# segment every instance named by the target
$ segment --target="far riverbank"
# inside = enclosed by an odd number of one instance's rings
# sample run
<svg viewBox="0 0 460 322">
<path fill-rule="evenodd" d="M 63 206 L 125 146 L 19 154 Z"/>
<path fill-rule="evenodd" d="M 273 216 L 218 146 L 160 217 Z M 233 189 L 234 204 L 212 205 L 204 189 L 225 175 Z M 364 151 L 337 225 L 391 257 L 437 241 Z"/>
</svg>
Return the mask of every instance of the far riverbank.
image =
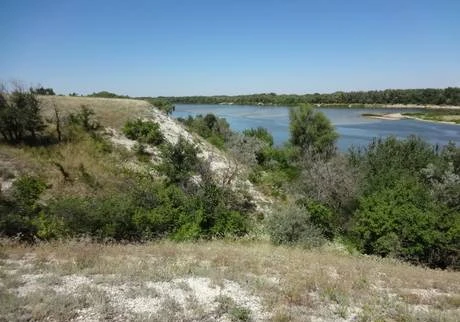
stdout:
<svg viewBox="0 0 460 322">
<path fill-rule="evenodd" d="M 425 109 L 430 110 L 428 109 L 448 110 L 452 109 L 453 110 L 460 110 L 460 106 L 446 105 L 428 105 L 406 104 L 314 104 L 315 107 L 322 108 L 357 108 L 380 109 Z"/>
</svg>

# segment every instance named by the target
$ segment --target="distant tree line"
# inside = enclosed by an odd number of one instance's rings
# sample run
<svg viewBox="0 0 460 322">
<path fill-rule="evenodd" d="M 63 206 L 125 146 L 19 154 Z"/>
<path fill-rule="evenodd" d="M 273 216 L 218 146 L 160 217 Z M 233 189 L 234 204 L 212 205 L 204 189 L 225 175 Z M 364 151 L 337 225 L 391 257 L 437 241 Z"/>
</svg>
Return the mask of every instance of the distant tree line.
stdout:
<svg viewBox="0 0 460 322">
<path fill-rule="evenodd" d="M 456 87 L 449 87 L 444 89 L 393 89 L 366 91 L 340 92 L 325 94 L 318 93 L 301 95 L 268 93 L 246 95 L 228 96 L 224 95 L 214 96 L 196 96 L 174 97 L 158 97 L 172 103 L 181 104 L 216 104 L 227 103 L 257 105 L 284 105 L 315 104 L 398 104 L 442 105 L 460 105 L 460 88 Z"/>
<path fill-rule="evenodd" d="M 91 97 L 109 98 L 131 98 L 127 95 L 119 95 L 111 92 L 105 91 L 101 91 L 99 92 L 95 92 L 86 96 Z"/>
<path fill-rule="evenodd" d="M 32 94 L 43 95 L 52 95 L 52 96 L 56 95 L 53 89 L 51 88 L 46 88 L 42 87 L 32 88 L 31 86 L 30 91 Z"/>
</svg>

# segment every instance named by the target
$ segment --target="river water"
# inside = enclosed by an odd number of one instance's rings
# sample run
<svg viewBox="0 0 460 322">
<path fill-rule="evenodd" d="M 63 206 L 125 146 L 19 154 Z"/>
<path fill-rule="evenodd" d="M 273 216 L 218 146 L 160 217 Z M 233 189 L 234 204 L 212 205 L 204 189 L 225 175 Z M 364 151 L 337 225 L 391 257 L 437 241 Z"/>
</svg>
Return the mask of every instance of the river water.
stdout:
<svg viewBox="0 0 460 322">
<path fill-rule="evenodd" d="M 421 137 L 433 144 L 444 145 L 453 140 L 460 147 L 460 125 L 455 125 L 413 120 L 381 120 L 362 117 L 362 113 L 393 113 L 415 111 L 415 109 L 399 109 L 395 108 L 373 109 L 321 108 L 320 110 L 329 118 L 339 134 L 338 146 L 341 151 L 345 151 L 353 145 L 366 145 L 376 137 L 386 137 L 393 135 L 399 138 L 404 138 L 410 135 L 416 135 Z M 233 130 L 238 131 L 253 127 L 265 127 L 273 134 L 275 145 L 281 145 L 289 139 L 289 108 L 280 106 L 274 107 L 264 107 L 244 105 L 211 105 L 189 104 L 178 104 L 172 117 L 186 117 L 200 114 L 204 115 L 212 113 L 227 120 Z"/>
</svg>

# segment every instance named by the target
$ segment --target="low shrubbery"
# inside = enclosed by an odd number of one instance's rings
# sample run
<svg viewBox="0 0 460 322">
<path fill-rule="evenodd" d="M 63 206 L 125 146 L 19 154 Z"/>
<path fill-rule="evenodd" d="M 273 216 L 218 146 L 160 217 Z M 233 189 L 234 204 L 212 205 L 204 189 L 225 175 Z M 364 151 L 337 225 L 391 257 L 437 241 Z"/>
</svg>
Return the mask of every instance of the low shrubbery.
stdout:
<svg viewBox="0 0 460 322">
<path fill-rule="evenodd" d="M 353 224 L 351 232 L 359 249 L 368 254 L 377 254 L 383 256 L 389 255 L 418 263 L 426 263 L 432 266 L 439 266 L 443 267 L 459 265 L 458 253 L 460 226 L 459 212 L 437 203 L 423 186 L 410 178 L 402 178 L 392 187 L 386 187 L 362 198 L 353 219 Z"/>
<path fill-rule="evenodd" d="M 460 267 L 460 203 L 458 198 L 460 190 L 460 169 L 455 167 L 459 159 L 459 149 L 452 145 L 442 148 L 434 147 L 416 137 L 411 137 L 405 140 L 390 138 L 383 140 L 376 140 L 364 149 L 352 151 L 350 158 L 352 165 L 358 167 L 364 178 L 361 183 L 362 191 L 356 210 L 351 220 L 350 236 L 364 253 L 398 257 L 416 263 L 423 263 L 435 267 Z"/>
<path fill-rule="evenodd" d="M 196 155 L 197 149 L 181 137 L 176 144 L 165 145 L 163 150 L 164 162 L 158 167 L 167 178 L 154 180 L 149 176 L 131 175 L 129 181 L 120 186 L 109 194 L 70 196 L 64 195 L 50 199 L 45 202 L 40 201 L 40 197 L 46 188 L 46 183 L 35 177 L 22 177 L 16 180 L 8 195 L 1 195 L 0 204 L 0 234 L 11 237 L 18 237 L 24 240 L 65 238 L 87 236 L 100 240 L 119 240 L 138 241 L 166 237 L 177 240 L 231 236 L 241 236 L 249 232 L 252 224 L 249 216 L 254 206 L 242 195 L 218 184 L 206 172 Z M 201 170 L 203 178 L 198 183 L 191 177 L 199 175 Z M 86 173 L 86 169 L 82 168 L 79 172 Z M 95 184 L 92 179 L 87 185 Z"/>
<path fill-rule="evenodd" d="M 154 238 L 169 237 L 176 240 L 231 236 L 241 236 L 249 232 L 252 223 L 247 212 L 252 209 L 241 210 L 247 205 L 238 205 L 239 196 L 232 197 L 233 192 L 214 185 L 198 187 L 192 192 L 187 193 L 177 186 L 160 182 L 152 183 L 145 179 L 133 183 L 129 191 L 121 191 L 111 196 L 87 197 L 62 197 L 48 201 L 46 205 L 39 204 L 38 194 L 24 195 L 23 188 L 35 190 L 42 187 L 43 183 L 37 179 L 25 177 L 17 181 L 9 198 L 2 197 L 0 204 L 2 215 L 0 222 L 0 231 L 2 235 L 19 238 L 24 240 L 65 238 L 83 236 L 87 236 L 100 240 L 121 240 L 140 241 Z"/>
<path fill-rule="evenodd" d="M 272 242 L 276 244 L 296 245 L 300 245 L 308 248 L 321 245 L 325 242 L 322 232 L 312 221 L 311 214 L 307 209 L 294 205 L 288 205 L 287 207 L 277 210 L 266 219 L 266 226 Z"/>
<path fill-rule="evenodd" d="M 18 236 L 22 239 L 31 241 L 36 236 L 37 230 L 35 223 L 36 218 L 42 209 L 42 205 L 38 202 L 41 194 L 46 188 L 46 183 L 37 177 L 29 176 L 23 176 L 14 182 L 9 195 L 0 194 L 0 235 L 4 235 L 10 237 L 14 237 Z"/>
<path fill-rule="evenodd" d="M 123 128 L 123 132 L 129 139 L 136 140 L 142 143 L 146 143 L 154 145 L 160 145 L 165 140 L 158 124 L 152 121 L 144 121 L 140 119 L 135 119 L 137 120 L 128 121 Z"/>
<path fill-rule="evenodd" d="M 198 134 L 207 140 L 212 144 L 220 149 L 224 149 L 224 144 L 232 134 L 230 127 L 226 120 L 218 117 L 213 114 L 207 114 L 206 116 L 200 115 L 194 117 L 190 116 L 185 119 L 179 118 L 179 121 L 186 125 L 189 130 Z"/>
</svg>

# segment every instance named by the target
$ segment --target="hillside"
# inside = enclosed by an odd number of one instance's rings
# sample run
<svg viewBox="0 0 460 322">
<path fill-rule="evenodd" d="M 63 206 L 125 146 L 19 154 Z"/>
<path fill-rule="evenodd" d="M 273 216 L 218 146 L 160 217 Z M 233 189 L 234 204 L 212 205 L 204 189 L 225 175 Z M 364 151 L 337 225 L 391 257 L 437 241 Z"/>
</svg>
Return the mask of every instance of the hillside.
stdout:
<svg viewBox="0 0 460 322">
<path fill-rule="evenodd" d="M 17 181 L 27 174 L 39 178 L 39 183 L 25 180 L 22 186 L 25 195 L 37 194 L 38 200 L 18 205 L 19 212 L 28 207 L 35 217 L 30 220 L 38 229 L 26 243 L 20 241 L 22 235 L 0 241 L 0 321 L 97 321 L 104 320 L 127 321 L 291 321 L 456 321 L 460 320 L 460 271 L 430 269 L 396 260 L 358 254 L 352 246 L 344 246 L 339 238 L 311 249 L 273 245 L 260 225 L 279 206 L 286 208 L 282 196 L 264 194 L 247 179 L 246 165 L 187 129 L 184 125 L 160 112 L 142 100 L 41 96 L 43 118 L 48 120 L 45 132 L 51 137 L 57 132 L 55 108 L 63 120 L 71 120 L 62 130 L 62 142 L 47 140 L 35 145 L 8 145 L 0 142 L 0 192 L 7 195 Z M 170 150 L 181 144 L 197 152 L 200 166 L 189 180 L 166 184 L 167 176 L 159 170 Z M 165 142 L 160 145 L 142 144 L 126 137 L 122 129 L 127 121 L 137 118 L 157 123 Z M 87 105 L 95 114 L 85 131 L 80 123 L 81 105 Z M 308 239 L 318 232 L 310 229 Z M 249 221 L 255 228 L 246 229 Z M 341 170 L 340 177 L 349 175 Z"/>
</svg>

